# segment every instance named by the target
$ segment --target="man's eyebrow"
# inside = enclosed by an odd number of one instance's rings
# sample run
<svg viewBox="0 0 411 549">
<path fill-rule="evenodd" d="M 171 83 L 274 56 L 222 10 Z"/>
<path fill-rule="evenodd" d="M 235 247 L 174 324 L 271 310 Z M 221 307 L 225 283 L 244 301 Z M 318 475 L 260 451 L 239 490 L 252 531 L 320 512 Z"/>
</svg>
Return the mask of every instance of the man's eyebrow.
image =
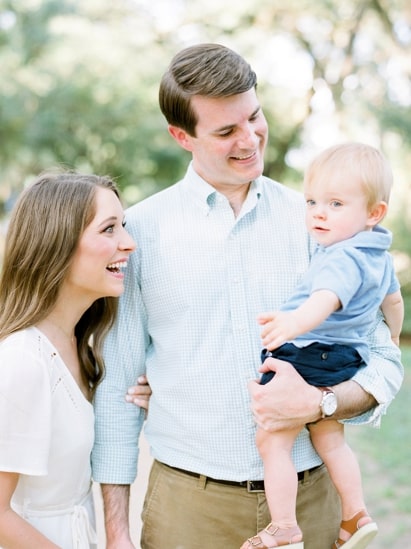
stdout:
<svg viewBox="0 0 411 549">
<path fill-rule="evenodd" d="M 252 118 L 261 110 L 261 106 L 259 105 L 258 105 L 251 115 L 250 118 Z"/>
<path fill-rule="evenodd" d="M 232 129 L 237 125 L 235 124 L 231 124 L 229 125 L 223 126 L 215 130 L 215 133 L 217 133 L 225 131 Z M 253 111 L 249 117 L 249 119 L 250 119 L 256 116 L 257 113 L 261 110 L 261 106 L 259 104 L 256 109 Z"/>
</svg>

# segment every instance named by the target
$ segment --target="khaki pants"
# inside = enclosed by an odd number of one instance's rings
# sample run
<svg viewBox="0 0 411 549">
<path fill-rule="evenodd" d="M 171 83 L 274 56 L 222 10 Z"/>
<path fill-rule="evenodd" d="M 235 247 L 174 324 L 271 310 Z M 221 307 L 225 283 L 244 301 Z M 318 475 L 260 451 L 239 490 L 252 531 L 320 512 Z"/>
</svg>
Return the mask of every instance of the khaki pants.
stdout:
<svg viewBox="0 0 411 549">
<path fill-rule="evenodd" d="M 148 488 L 142 513 L 143 525 L 141 544 L 141 549 L 238 549 L 246 539 L 254 535 L 270 522 L 270 518 L 264 493 L 260 492 L 249 493 L 246 488 L 231 486 L 213 482 L 204 477 L 196 478 L 168 467 L 158 462 L 154 461 L 150 475 Z M 299 482 L 297 504 L 297 520 L 303 532 L 305 549 L 330 549 L 334 540 L 338 537 L 340 518 L 339 498 L 323 465 Z"/>
</svg>

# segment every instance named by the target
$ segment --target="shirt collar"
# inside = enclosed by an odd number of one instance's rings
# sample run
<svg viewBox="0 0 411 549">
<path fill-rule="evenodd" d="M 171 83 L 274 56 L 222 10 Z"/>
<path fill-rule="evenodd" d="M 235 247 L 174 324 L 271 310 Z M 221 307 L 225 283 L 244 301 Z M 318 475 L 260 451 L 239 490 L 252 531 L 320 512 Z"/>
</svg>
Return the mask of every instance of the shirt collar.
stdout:
<svg viewBox="0 0 411 549">
<path fill-rule="evenodd" d="M 190 162 L 185 176 L 182 182 L 184 189 L 193 196 L 201 208 L 206 216 L 215 205 L 218 198 L 221 194 L 212 186 L 196 173 L 191 162 Z M 260 177 L 251 182 L 250 188 L 242 209 L 242 215 L 254 208 L 262 193 L 263 188 L 262 177 Z"/>
</svg>

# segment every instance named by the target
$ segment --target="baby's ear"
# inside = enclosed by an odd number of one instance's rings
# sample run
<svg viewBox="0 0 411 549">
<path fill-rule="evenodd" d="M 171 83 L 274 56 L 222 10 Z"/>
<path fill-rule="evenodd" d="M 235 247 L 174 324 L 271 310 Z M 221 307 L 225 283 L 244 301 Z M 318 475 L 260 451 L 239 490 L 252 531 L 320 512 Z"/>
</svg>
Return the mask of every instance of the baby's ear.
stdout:
<svg viewBox="0 0 411 549">
<path fill-rule="evenodd" d="M 368 216 L 368 226 L 373 227 L 379 223 L 385 216 L 387 212 L 388 208 L 387 202 L 381 201 L 380 202 L 374 205 L 370 210 Z"/>
</svg>

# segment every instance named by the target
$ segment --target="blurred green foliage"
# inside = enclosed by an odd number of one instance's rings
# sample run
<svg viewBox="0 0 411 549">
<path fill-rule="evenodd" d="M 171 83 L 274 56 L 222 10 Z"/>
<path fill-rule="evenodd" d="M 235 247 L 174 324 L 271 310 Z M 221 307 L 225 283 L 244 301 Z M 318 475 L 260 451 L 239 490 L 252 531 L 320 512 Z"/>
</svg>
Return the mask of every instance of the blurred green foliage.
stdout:
<svg viewBox="0 0 411 549">
<path fill-rule="evenodd" d="M 386 223 L 394 232 L 394 250 L 402 284 L 411 291 L 410 261 L 411 249 L 409 208 L 411 159 L 411 63 L 409 54 L 411 42 L 411 6 L 407 0 L 288 0 L 226 0 L 224 7 L 216 0 L 86 0 L 0 0 L 0 210 L 7 212 L 20 189 L 38 173 L 50 167 L 61 165 L 79 170 L 110 174 L 118 180 L 126 203 L 137 201 L 174 182 L 182 175 L 189 158 L 171 139 L 157 102 L 159 80 L 174 53 L 183 47 L 200 42 L 221 42 L 237 50 L 249 60 L 258 75 L 258 93 L 271 129 L 266 159 L 266 174 L 289 185 L 299 187 L 305 166 L 315 153 L 332 143 L 349 139 L 368 142 L 382 149 L 391 162 L 395 177 L 395 188 Z"/>
<path fill-rule="evenodd" d="M 197 42 L 219 42 L 233 48 L 246 57 L 258 75 L 258 93 L 271 129 L 264 173 L 298 189 L 306 164 L 317 151 L 334 142 L 350 139 L 364 141 L 381 148 L 391 162 L 396 182 L 386 223 L 394 232 L 393 252 L 405 295 L 407 311 L 411 311 L 411 219 L 410 212 L 411 134 L 411 3 L 405 0 L 240 0 L 144 0 L 0 0 L 0 246 L 5 226 L 1 224 L 1 214 L 7 214 L 17 194 L 38 173 L 57 164 L 82 171 L 114 175 L 122 189 L 126 204 L 137 201 L 176 181 L 184 172 L 189 156 L 171 140 L 157 102 L 159 80 L 175 51 Z M 409 460 L 409 443 L 404 428 L 411 351 L 404 356 L 408 369 L 408 382 L 380 431 L 354 436 L 365 453 L 377 449 L 370 459 L 382 458 L 380 479 L 389 473 L 388 481 L 397 489 L 395 515 L 400 514 L 400 503 L 409 516 L 409 495 L 398 498 L 401 483 L 408 486 L 407 470 L 396 466 Z M 377 492 L 374 500 L 387 506 L 390 498 Z M 411 334 L 411 315 L 407 313 L 403 331 Z M 373 484 L 373 470 L 364 481 L 380 489 L 380 480 Z"/>
</svg>

